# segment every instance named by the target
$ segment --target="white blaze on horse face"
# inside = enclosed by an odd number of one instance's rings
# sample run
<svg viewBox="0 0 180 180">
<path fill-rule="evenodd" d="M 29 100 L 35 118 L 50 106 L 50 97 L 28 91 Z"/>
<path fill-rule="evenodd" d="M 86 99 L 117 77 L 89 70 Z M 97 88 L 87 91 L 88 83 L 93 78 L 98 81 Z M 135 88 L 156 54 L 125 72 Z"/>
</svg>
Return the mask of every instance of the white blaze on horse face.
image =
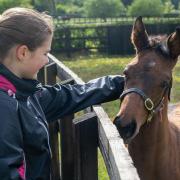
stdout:
<svg viewBox="0 0 180 180">
<path fill-rule="evenodd" d="M 154 61 L 150 61 L 147 66 L 150 68 L 152 68 L 156 66 L 156 62 Z"/>
</svg>

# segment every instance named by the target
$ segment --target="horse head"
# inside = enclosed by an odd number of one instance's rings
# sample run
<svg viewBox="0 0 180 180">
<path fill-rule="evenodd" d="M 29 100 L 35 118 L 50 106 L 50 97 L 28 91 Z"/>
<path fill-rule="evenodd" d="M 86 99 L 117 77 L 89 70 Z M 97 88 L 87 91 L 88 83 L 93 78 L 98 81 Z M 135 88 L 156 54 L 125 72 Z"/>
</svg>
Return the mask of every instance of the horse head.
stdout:
<svg viewBox="0 0 180 180">
<path fill-rule="evenodd" d="M 138 17 L 135 22 L 132 30 L 131 37 L 132 42 L 136 50 L 136 55 L 130 63 L 125 68 L 123 73 L 125 77 L 125 84 L 124 91 L 120 97 L 121 101 L 121 106 L 119 112 L 114 120 L 114 124 L 115 124 L 122 138 L 128 143 L 138 134 L 140 130 L 147 122 L 151 123 L 151 120 L 156 116 L 156 112 L 160 109 L 164 101 L 168 100 L 168 95 L 170 92 L 172 81 L 172 71 L 177 61 L 178 57 L 180 53 L 180 27 L 175 29 L 177 30 L 164 39 L 159 39 L 157 40 L 149 38 L 141 17 Z"/>
</svg>

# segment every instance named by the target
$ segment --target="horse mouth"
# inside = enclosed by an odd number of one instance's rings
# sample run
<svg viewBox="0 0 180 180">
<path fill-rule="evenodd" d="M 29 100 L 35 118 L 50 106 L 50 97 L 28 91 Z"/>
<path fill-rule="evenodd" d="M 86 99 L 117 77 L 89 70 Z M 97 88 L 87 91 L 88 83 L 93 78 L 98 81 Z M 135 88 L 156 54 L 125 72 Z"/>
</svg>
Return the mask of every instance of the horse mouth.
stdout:
<svg viewBox="0 0 180 180">
<path fill-rule="evenodd" d="M 120 135 L 123 139 L 125 144 L 131 143 L 129 142 L 136 136 L 137 132 L 137 124 L 135 120 L 131 121 L 132 122 L 126 125 L 127 126 L 122 126 L 119 120 L 119 123 L 118 120 L 115 119 L 114 124 L 115 124 Z"/>
</svg>

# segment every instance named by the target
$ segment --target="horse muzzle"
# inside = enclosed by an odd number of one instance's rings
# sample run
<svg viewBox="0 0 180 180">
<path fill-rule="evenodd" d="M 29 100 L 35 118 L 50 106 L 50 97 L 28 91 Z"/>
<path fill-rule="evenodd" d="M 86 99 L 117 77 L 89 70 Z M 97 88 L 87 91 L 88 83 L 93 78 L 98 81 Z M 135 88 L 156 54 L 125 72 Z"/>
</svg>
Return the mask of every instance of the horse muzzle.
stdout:
<svg viewBox="0 0 180 180">
<path fill-rule="evenodd" d="M 123 123 L 124 120 L 120 118 L 122 117 L 118 116 L 114 119 L 114 121 L 113 122 L 117 129 L 121 137 L 123 138 L 124 142 L 128 144 L 136 135 L 137 133 L 137 124 L 135 120 L 133 119 L 130 121 L 128 122 L 131 122 L 125 125 Z"/>
</svg>

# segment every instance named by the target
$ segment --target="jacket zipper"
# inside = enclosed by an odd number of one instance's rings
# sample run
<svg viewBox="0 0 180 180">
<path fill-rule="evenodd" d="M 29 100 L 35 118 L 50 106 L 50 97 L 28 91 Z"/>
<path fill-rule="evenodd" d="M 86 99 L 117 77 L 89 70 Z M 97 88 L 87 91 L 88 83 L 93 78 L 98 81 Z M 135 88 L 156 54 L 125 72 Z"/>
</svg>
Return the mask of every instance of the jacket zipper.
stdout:
<svg viewBox="0 0 180 180">
<path fill-rule="evenodd" d="M 37 122 L 45 129 L 47 135 L 48 141 L 48 146 L 50 153 L 52 159 L 52 153 L 49 141 L 49 134 L 47 129 L 45 125 L 40 121 Z"/>
<path fill-rule="evenodd" d="M 48 130 L 46 126 L 45 127 L 44 122 L 47 126 L 48 126 L 47 122 L 42 118 L 41 117 L 40 113 L 39 112 L 36 107 L 30 99 L 31 98 L 27 98 L 29 99 L 29 101 L 33 107 L 36 111 L 39 117 L 36 117 L 42 119 L 42 120 L 44 123 L 43 123 L 40 121 L 38 121 L 41 126 L 42 126 L 45 131 L 47 135 L 48 144 L 48 148 L 50 153 L 51 159 L 52 157 L 52 153 L 50 145 L 49 136 Z"/>
</svg>

